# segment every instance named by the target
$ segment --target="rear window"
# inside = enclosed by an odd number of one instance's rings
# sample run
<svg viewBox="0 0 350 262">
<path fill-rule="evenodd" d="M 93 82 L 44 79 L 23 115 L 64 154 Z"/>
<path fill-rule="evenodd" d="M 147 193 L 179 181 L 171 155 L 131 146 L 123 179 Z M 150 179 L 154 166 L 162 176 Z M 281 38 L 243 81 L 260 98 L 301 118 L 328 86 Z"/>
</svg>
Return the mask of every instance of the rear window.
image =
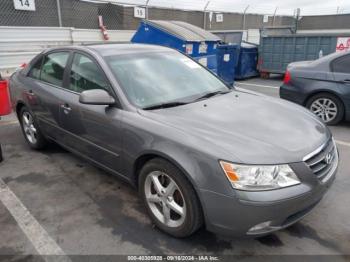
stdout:
<svg viewBox="0 0 350 262">
<path fill-rule="evenodd" d="M 350 55 L 348 55 L 335 59 L 332 63 L 332 71 L 338 73 L 343 73 L 350 74 Z"/>
<path fill-rule="evenodd" d="M 68 52 L 58 52 L 56 53 L 52 53 L 46 56 L 44 59 L 41 71 L 41 75 L 40 78 L 41 80 L 54 85 L 62 87 L 63 83 L 64 70 L 68 60 L 69 54 Z"/>
<path fill-rule="evenodd" d="M 41 58 L 37 60 L 30 70 L 29 74 L 28 75 L 29 77 L 37 79 L 40 79 L 40 73 L 43 57 L 41 57 Z"/>
</svg>

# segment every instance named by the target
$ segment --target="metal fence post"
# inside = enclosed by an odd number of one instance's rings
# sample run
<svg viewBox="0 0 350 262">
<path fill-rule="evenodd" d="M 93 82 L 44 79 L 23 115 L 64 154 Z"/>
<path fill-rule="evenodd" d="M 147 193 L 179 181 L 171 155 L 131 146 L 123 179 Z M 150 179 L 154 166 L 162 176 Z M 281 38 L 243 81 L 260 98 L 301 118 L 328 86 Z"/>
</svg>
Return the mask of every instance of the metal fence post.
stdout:
<svg viewBox="0 0 350 262">
<path fill-rule="evenodd" d="M 250 5 L 249 5 L 244 9 L 243 18 L 243 28 L 241 29 L 245 30 L 246 16 L 245 18 L 246 14 L 246 13 Z"/>
<path fill-rule="evenodd" d="M 60 0 L 56 0 L 57 7 L 57 11 L 58 17 L 59 27 L 62 27 L 62 20 L 61 11 Z"/>
<path fill-rule="evenodd" d="M 145 12 L 146 10 L 145 19 L 148 20 L 149 19 L 148 6 L 148 5 L 150 1 L 151 0 L 147 0 L 145 6 L 146 4 Z"/>
<path fill-rule="evenodd" d="M 208 1 L 205 6 L 203 10 L 204 14 L 203 27 L 204 31 L 206 28 L 206 11 L 208 6 L 210 2 L 211 1 Z"/>
<path fill-rule="evenodd" d="M 278 6 L 276 6 L 273 16 L 273 20 L 272 25 L 273 27 L 275 25 L 275 21 L 276 13 L 278 9 Z"/>
</svg>

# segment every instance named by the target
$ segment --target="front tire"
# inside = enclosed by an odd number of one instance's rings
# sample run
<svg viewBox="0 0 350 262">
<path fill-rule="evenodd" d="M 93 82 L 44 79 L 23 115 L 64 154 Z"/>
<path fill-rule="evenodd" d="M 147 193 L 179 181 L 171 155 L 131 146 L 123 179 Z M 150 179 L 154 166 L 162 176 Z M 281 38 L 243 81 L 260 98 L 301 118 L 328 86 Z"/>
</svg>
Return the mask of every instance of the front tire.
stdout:
<svg viewBox="0 0 350 262">
<path fill-rule="evenodd" d="M 32 149 L 39 150 L 45 148 L 47 144 L 47 141 L 41 132 L 37 123 L 32 113 L 24 106 L 25 107 L 22 107 L 19 114 L 19 118 L 21 126 L 22 131 L 25 139 L 28 144 Z"/>
<path fill-rule="evenodd" d="M 186 237 L 192 234 L 201 227 L 203 223 L 203 219 L 201 207 L 197 196 L 191 184 L 179 169 L 167 161 L 159 158 L 156 158 L 145 164 L 140 173 L 139 178 L 139 192 L 149 215 L 156 226 L 163 231 L 175 237 Z"/>
<path fill-rule="evenodd" d="M 325 123 L 328 125 L 335 125 L 339 123 L 343 119 L 344 115 L 344 107 L 342 102 L 339 98 L 334 95 L 327 93 L 321 93 L 315 95 L 308 100 L 306 107 L 317 116 Z"/>
</svg>

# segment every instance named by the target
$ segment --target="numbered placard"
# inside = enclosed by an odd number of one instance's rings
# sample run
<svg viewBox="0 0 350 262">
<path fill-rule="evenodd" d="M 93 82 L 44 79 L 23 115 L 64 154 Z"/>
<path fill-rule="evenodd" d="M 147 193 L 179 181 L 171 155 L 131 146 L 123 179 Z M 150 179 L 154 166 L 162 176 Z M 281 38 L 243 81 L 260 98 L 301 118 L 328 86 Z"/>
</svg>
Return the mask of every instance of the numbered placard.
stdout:
<svg viewBox="0 0 350 262">
<path fill-rule="evenodd" d="M 223 22 L 223 14 L 222 13 L 218 13 L 217 15 L 216 13 L 216 22 L 220 23 Z"/>
<path fill-rule="evenodd" d="M 134 7 L 134 17 L 139 18 L 146 18 L 146 9 L 141 7 Z"/>
<path fill-rule="evenodd" d="M 37 10 L 35 8 L 35 0 L 13 0 L 14 2 L 14 8 L 17 10 L 33 11 Z"/>
</svg>

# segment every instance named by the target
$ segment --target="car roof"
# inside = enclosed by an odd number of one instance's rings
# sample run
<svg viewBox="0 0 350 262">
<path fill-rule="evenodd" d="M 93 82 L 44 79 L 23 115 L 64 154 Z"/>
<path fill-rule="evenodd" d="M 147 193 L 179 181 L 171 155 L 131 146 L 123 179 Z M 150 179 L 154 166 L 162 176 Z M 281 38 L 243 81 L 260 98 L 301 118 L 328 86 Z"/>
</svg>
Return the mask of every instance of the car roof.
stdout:
<svg viewBox="0 0 350 262">
<path fill-rule="evenodd" d="M 350 51 L 342 51 L 340 52 L 335 52 L 328 55 L 322 57 L 313 61 L 312 63 L 316 65 L 326 63 L 328 63 L 339 57 L 345 56 L 350 54 Z"/>
<path fill-rule="evenodd" d="M 97 52 L 101 55 L 104 56 L 118 55 L 125 54 L 140 53 L 159 52 L 170 51 L 177 52 L 174 50 L 166 47 L 155 45 L 145 44 L 123 43 L 119 43 L 117 44 L 96 44 L 84 46 L 84 48 L 91 49 Z"/>
<path fill-rule="evenodd" d="M 66 49 L 73 50 L 90 51 L 97 53 L 102 56 L 109 56 L 126 54 L 139 53 L 162 52 L 177 52 L 176 50 L 166 47 L 155 45 L 148 44 L 120 43 L 108 43 L 104 44 L 92 44 L 86 45 L 66 46 L 56 47 L 45 50 L 44 53 L 53 52 L 51 51 Z"/>
</svg>

